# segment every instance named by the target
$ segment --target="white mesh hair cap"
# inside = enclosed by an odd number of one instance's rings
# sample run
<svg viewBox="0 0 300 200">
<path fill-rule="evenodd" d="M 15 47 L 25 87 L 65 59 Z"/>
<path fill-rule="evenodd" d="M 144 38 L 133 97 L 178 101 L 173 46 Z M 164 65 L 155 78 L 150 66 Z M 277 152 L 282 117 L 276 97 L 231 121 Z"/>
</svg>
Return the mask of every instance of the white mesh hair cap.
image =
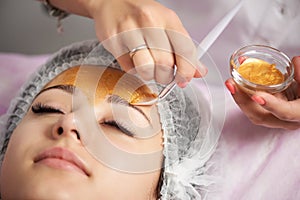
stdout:
<svg viewBox="0 0 300 200">
<path fill-rule="evenodd" d="M 195 89 L 191 83 L 189 86 L 184 89 L 175 88 L 165 99 L 157 103 L 164 139 L 163 145 L 164 163 L 162 170 L 162 181 L 160 191 L 160 200 L 179 200 L 206 199 L 207 194 L 211 185 L 218 181 L 218 177 L 211 176 L 209 172 L 214 166 L 208 161 L 215 151 L 219 135 L 218 131 L 214 130 L 209 106 L 206 100 Z M 65 70 L 71 67 L 86 64 L 109 66 L 115 68 L 120 68 L 114 57 L 100 45 L 98 41 L 93 40 L 76 43 L 62 49 L 53 55 L 28 81 L 21 89 L 18 96 L 12 101 L 6 115 L 1 120 L 1 146 L 2 146 L 0 158 L 2 162 L 11 134 L 26 113 L 35 97 L 48 82 Z"/>
</svg>

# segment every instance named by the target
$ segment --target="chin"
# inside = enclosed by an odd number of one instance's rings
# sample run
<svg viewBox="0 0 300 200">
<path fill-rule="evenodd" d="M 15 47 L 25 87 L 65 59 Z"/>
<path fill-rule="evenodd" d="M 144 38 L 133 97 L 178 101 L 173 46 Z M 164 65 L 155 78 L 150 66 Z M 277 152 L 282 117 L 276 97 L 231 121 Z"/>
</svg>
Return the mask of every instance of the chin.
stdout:
<svg viewBox="0 0 300 200">
<path fill-rule="evenodd" d="M 2 195 L 2 200 L 11 199 L 23 199 L 38 200 L 47 199 L 64 200 L 71 199 L 69 200 L 84 199 L 84 196 L 78 195 L 78 191 L 73 190 L 73 191 L 65 189 L 63 188 L 65 187 L 58 188 L 60 184 L 58 181 L 57 186 L 58 187 L 49 187 L 45 186 L 29 188 L 25 186 L 26 187 L 17 190 L 13 189 L 17 191 L 9 191 L 0 195 Z"/>
<path fill-rule="evenodd" d="M 21 178 L 19 175 L 19 179 L 14 181 L 7 184 L 1 185 L 1 194 L 2 200 L 11 199 L 28 199 L 32 200 L 53 199 L 57 200 L 64 199 L 69 199 L 73 200 L 80 199 L 84 199 L 86 195 L 80 195 L 81 190 L 83 194 L 85 194 L 84 190 L 87 186 L 85 182 L 81 179 L 73 175 L 66 172 L 62 173 L 53 173 L 49 174 L 41 173 L 37 169 L 36 173 L 28 173 L 26 177 Z"/>
<path fill-rule="evenodd" d="M 2 200 L 17 199 L 26 199 L 35 200 L 50 199 L 54 199 L 58 200 L 63 199 L 72 199 L 72 197 L 68 194 L 57 193 L 56 191 L 49 191 L 43 192 L 39 190 L 38 191 L 33 189 L 32 191 L 27 191 L 21 190 L 23 191 L 18 191 L 14 194 L 3 194 L 2 196 Z"/>
</svg>

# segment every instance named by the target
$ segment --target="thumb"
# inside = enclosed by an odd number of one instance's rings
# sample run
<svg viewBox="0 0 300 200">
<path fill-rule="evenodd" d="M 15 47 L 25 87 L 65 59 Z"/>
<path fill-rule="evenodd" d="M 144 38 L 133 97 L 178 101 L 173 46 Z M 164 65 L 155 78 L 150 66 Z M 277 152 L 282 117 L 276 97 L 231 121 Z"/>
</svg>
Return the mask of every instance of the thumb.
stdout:
<svg viewBox="0 0 300 200">
<path fill-rule="evenodd" d="M 297 82 L 299 85 L 300 83 L 300 56 L 296 57 L 295 56 L 292 60 L 292 62 L 294 66 L 295 71 L 294 78 Z"/>
</svg>

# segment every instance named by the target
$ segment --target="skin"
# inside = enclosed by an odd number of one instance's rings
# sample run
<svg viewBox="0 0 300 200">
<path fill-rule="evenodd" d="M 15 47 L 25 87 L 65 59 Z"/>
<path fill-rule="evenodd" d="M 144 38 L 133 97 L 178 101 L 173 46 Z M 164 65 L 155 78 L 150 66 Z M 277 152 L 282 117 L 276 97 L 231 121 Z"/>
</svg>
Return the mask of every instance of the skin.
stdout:
<svg viewBox="0 0 300 200">
<path fill-rule="evenodd" d="M 295 73 L 294 77 L 295 81 L 292 87 L 299 88 L 295 89 L 296 99 L 289 101 L 284 94 L 280 94 L 272 95 L 265 92 L 256 92 L 250 96 L 238 88 L 236 84 L 232 79 L 228 79 L 225 83 L 228 89 L 231 93 L 234 100 L 241 109 L 249 119 L 254 124 L 272 128 L 280 128 L 292 130 L 299 129 L 300 127 L 300 116 L 299 112 L 300 106 L 300 98 L 299 100 L 300 93 L 299 89 L 300 84 L 300 57 L 294 57 L 292 60 L 295 69 Z"/>
<path fill-rule="evenodd" d="M 96 91 L 91 92 L 90 82 L 93 82 L 96 73 L 103 74 L 103 67 L 85 66 L 83 75 L 81 77 L 84 82 L 76 79 L 82 71 L 75 67 L 68 70 L 61 74 L 47 85 L 45 90 L 38 95 L 33 102 L 31 108 L 14 131 L 9 142 L 1 170 L 1 193 L 2 199 L 118 199 L 157 199 L 156 190 L 160 174 L 160 168 L 144 173 L 129 173 L 114 169 L 103 162 L 99 162 L 93 154 L 89 153 L 82 142 L 83 138 L 88 138 L 89 134 L 83 129 L 78 128 L 76 121 L 83 119 L 76 115 L 76 110 L 81 108 L 82 104 L 78 104 L 76 108 L 73 106 L 75 95 L 59 88 L 52 88 L 58 85 L 73 85 L 80 94 L 87 95 L 87 105 L 94 110 L 95 123 L 100 127 L 109 143 L 122 151 L 145 154 L 151 152 L 162 150 L 162 130 L 158 131 L 147 137 L 139 137 L 139 132 L 135 132 L 133 137 L 125 134 L 118 128 L 105 123 L 106 120 L 114 119 L 113 108 L 112 104 L 107 103 L 107 98 L 111 95 L 102 81 L 109 75 L 111 79 L 111 85 L 115 85 L 120 78 L 120 71 L 108 69 L 96 84 Z M 138 121 L 134 126 L 150 129 L 148 118 L 152 124 L 159 124 L 156 107 L 138 107 L 147 116 L 145 117 L 135 109 L 122 105 L 116 105 L 118 108 L 117 112 L 125 111 L 134 120 Z M 37 159 L 41 153 L 54 148 L 58 151 L 71 152 L 81 161 L 82 166 L 78 167 L 62 159 L 54 158 L 41 160 Z M 39 103 L 56 109 L 56 111 L 36 113 Z M 162 165 L 162 154 L 156 162 Z M 149 92 L 146 87 L 139 92 Z M 156 114 L 149 114 L 154 109 Z M 131 90 L 124 86 L 123 90 Z M 126 119 L 131 123 L 131 119 Z"/>
<path fill-rule="evenodd" d="M 103 44 L 115 57 L 126 72 L 137 73 L 145 80 L 154 79 L 161 83 L 168 83 L 173 79 L 174 65 L 177 65 L 176 81 L 180 87 L 185 87 L 188 82 L 194 77 L 199 78 L 207 73 L 207 68 L 200 64 L 197 58 L 195 45 L 175 12 L 152 0 L 83 0 L 63 0 L 50 0 L 51 4 L 70 13 L 88 17 L 93 19 L 95 23 L 95 31 L 98 38 Z M 130 57 L 128 52 L 141 44 L 145 44 L 149 47 L 136 52 L 134 56 Z"/>
</svg>

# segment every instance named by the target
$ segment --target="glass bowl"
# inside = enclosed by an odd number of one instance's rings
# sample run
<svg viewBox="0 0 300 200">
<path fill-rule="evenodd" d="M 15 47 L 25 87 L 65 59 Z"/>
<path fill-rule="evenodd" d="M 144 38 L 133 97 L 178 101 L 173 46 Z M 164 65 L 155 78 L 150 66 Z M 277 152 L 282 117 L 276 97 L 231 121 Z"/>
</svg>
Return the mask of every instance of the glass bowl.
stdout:
<svg viewBox="0 0 300 200">
<path fill-rule="evenodd" d="M 273 94 L 281 92 L 285 90 L 292 83 L 294 75 L 294 68 L 288 56 L 282 52 L 276 49 L 269 46 L 259 45 L 251 45 L 240 48 L 231 55 L 230 60 L 230 65 L 231 75 L 233 79 L 243 91 L 252 94 L 256 91 L 264 91 Z"/>
</svg>

